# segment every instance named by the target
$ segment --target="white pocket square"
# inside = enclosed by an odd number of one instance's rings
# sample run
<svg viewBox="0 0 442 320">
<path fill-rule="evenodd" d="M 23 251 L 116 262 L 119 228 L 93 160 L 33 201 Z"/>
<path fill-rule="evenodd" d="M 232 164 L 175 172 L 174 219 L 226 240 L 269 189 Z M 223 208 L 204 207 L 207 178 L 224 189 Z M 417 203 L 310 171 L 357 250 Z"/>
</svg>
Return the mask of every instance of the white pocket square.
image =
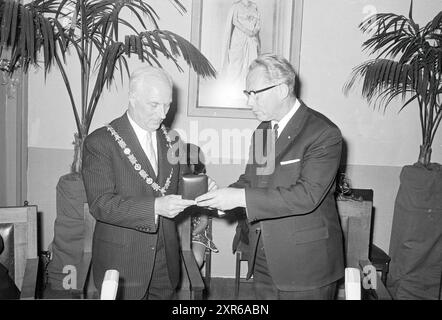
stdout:
<svg viewBox="0 0 442 320">
<path fill-rule="evenodd" d="M 295 163 L 300 161 L 300 159 L 292 159 L 294 160 L 281 161 L 280 164 L 281 166 L 290 164 Z"/>
</svg>

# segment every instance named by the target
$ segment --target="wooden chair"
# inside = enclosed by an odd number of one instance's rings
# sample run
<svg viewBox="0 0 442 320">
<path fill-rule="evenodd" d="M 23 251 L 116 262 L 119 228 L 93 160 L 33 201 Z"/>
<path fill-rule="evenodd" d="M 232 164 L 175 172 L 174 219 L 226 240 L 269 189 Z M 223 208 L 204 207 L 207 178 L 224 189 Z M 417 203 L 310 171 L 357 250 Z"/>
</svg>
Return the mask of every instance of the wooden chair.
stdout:
<svg viewBox="0 0 442 320">
<path fill-rule="evenodd" d="M 186 210 L 175 218 L 178 226 L 178 231 L 180 240 L 181 254 L 181 282 L 179 286 L 178 299 L 193 300 L 202 300 L 204 291 L 206 287 L 192 248 L 192 216 L 195 206 L 190 206 Z M 194 174 L 187 174 L 181 179 L 179 187 L 179 194 L 182 194 L 184 199 L 194 199 L 199 195 L 206 192 L 208 187 L 207 176 L 197 174 L 193 169 Z M 205 250 L 206 268 L 206 284 L 210 285 L 211 253 Z M 210 218 L 208 223 L 212 224 Z"/>
<path fill-rule="evenodd" d="M 243 262 L 247 262 L 249 258 L 249 246 L 243 242 L 240 242 L 237 247 L 235 253 L 236 258 L 235 271 L 235 279 L 234 294 L 234 298 L 235 300 L 239 298 L 239 291 L 240 283 L 248 282 L 252 281 L 245 278 L 241 277 L 241 263 Z"/>
<path fill-rule="evenodd" d="M 191 247 L 191 220 L 190 215 L 185 215 L 183 219 L 180 223 L 178 228 L 181 245 L 181 263 L 182 281 L 178 295 L 179 299 L 190 300 L 201 300 L 203 297 L 203 291 L 205 287 L 203 279 L 196 262 Z M 85 242 L 83 258 L 81 262 L 81 266 L 78 271 L 78 278 L 77 282 L 78 288 L 82 291 L 79 298 L 88 299 L 97 299 L 99 294 L 94 284 L 91 265 L 92 249 L 92 238 L 95 224 L 95 220 L 89 212 L 87 203 L 85 203 Z M 206 252 L 206 279 L 209 278 L 208 283 L 210 283 L 210 253 Z"/>
<path fill-rule="evenodd" d="M 20 299 L 33 299 L 37 298 L 36 287 L 39 261 L 37 253 L 37 206 L 24 206 L 22 207 L 6 207 L 0 208 L 0 232 L 8 232 L 11 237 L 1 234 L 6 245 L 10 245 L 10 257 L 13 257 L 13 262 L 10 263 L 9 273 L 18 288 L 21 292 Z"/>
<path fill-rule="evenodd" d="M 89 211 L 89 207 L 86 202 L 84 205 L 84 219 L 85 223 L 84 238 L 84 250 L 82 259 L 80 265 L 81 265 L 80 270 L 78 273 L 78 286 L 82 291 L 81 298 L 90 299 L 98 299 L 98 291 L 94 284 L 91 264 L 92 254 L 92 244 L 93 234 L 95 226 L 95 218 L 91 215 Z"/>
<path fill-rule="evenodd" d="M 370 242 L 371 225 L 373 204 L 373 190 L 363 189 L 351 189 L 355 197 L 362 197 L 362 201 L 337 199 L 337 205 L 344 237 L 344 247 L 346 263 L 346 267 L 351 267 L 360 269 L 362 273 L 368 270 L 374 270 L 369 266 L 373 266 L 377 271 L 381 271 L 382 275 L 377 283 L 378 290 L 365 290 L 363 297 L 369 297 L 383 299 L 392 299 L 385 287 L 390 257 L 379 248 Z M 241 262 L 248 260 L 248 247 L 244 242 L 240 241 L 236 250 L 236 264 L 235 281 L 234 298 L 238 299 L 240 283 L 248 280 L 241 278 Z M 361 279 L 365 279 L 362 275 Z"/>
<path fill-rule="evenodd" d="M 212 251 L 206 248 L 205 252 L 204 263 L 204 278 L 203 278 L 207 292 L 208 291 L 210 290 L 211 278 L 211 269 Z M 208 228 L 207 232 L 211 237 L 212 239 L 212 217 L 209 216 Z"/>
<path fill-rule="evenodd" d="M 250 250 L 248 242 L 248 229 L 247 218 L 244 211 L 241 208 L 238 212 L 238 209 L 233 210 L 237 210 L 234 214 L 239 218 L 234 238 L 232 242 L 232 250 L 235 255 L 236 260 L 235 267 L 234 297 L 234 299 L 239 299 L 239 293 L 240 283 L 244 283 L 251 282 L 251 279 L 247 280 L 245 277 L 241 277 L 241 266 L 242 262 L 248 262 L 249 258 L 249 252 Z"/>
<path fill-rule="evenodd" d="M 361 286 L 363 290 L 362 298 L 374 299 L 391 299 L 391 296 L 386 288 L 382 278 L 386 277 L 383 261 L 376 261 L 376 264 L 371 261 L 370 248 L 370 241 L 373 201 L 373 190 L 365 189 L 351 189 L 355 199 L 337 199 L 337 206 L 343 232 L 344 240 L 345 263 L 347 268 L 359 268 L 361 272 L 361 281 L 365 281 Z M 373 277 L 377 277 L 371 282 L 376 284 L 372 289 L 367 284 L 367 277 Z M 384 259 L 384 256 L 378 257 L 381 253 L 377 251 L 376 259 Z M 381 277 L 376 271 L 379 270 L 384 272 Z M 389 257 L 384 252 L 384 254 L 389 262 Z M 376 247 L 380 252 L 382 250 Z M 360 200 L 354 200 L 359 198 Z"/>
<path fill-rule="evenodd" d="M 205 293 L 209 293 L 210 289 L 211 279 L 211 258 L 212 252 L 210 249 L 206 248 L 205 249 L 203 256 L 203 267 L 199 266 L 203 279 L 205 286 Z M 209 214 L 208 217 L 208 221 L 206 229 L 206 232 L 210 239 L 212 239 L 212 218 Z M 195 254 L 194 245 L 194 244 L 192 244 L 192 250 Z"/>
<path fill-rule="evenodd" d="M 181 272 L 182 272 L 180 288 L 178 294 L 178 299 L 189 300 L 203 300 L 203 293 L 205 286 L 203 279 L 193 253 L 191 245 L 192 241 L 192 237 L 191 214 L 181 216 L 183 217 L 178 225 L 178 230 L 180 238 L 181 248 L 181 254 L 182 258 L 181 263 Z"/>
</svg>

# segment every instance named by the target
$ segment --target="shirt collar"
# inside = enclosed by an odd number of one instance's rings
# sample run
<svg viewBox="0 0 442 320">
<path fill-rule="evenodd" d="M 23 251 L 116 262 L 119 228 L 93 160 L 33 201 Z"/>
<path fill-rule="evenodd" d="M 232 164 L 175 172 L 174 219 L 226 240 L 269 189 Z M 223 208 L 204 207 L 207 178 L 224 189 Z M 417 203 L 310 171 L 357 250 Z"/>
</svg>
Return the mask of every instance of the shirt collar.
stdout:
<svg viewBox="0 0 442 320">
<path fill-rule="evenodd" d="M 143 147 L 144 148 L 148 131 L 140 127 L 131 117 L 128 111 L 127 113 L 128 119 L 131 125 L 134 130 L 137 137 Z M 155 143 L 156 141 L 156 131 L 152 131 L 151 133 L 153 145 L 155 149 L 156 145 Z"/>
<path fill-rule="evenodd" d="M 279 134 L 283 131 L 285 127 L 296 112 L 299 108 L 300 107 L 300 103 L 298 99 L 297 98 L 293 106 L 279 122 L 274 120 L 271 121 L 271 123 L 272 129 L 277 122 L 278 125 L 278 130 Z"/>
</svg>

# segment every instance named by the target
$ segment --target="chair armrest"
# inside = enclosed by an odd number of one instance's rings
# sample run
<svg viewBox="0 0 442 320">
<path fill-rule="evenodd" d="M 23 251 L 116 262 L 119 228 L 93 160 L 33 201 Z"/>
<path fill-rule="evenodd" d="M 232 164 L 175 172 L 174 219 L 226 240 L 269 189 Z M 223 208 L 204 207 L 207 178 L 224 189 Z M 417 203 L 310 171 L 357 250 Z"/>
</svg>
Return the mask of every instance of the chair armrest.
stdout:
<svg viewBox="0 0 442 320">
<path fill-rule="evenodd" d="M 182 252 L 182 256 L 185 268 L 185 270 L 189 280 L 190 289 L 196 293 L 201 294 L 205 287 L 202 277 L 196 262 L 192 251 L 183 250 Z"/>
<path fill-rule="evenodd" d="M 20 299 L 25 300 L 31 300 L 35 299 L 37 278 L 38 270 L 39 258 L 33 258 L 31 259 L 27 259 L 24 276 L 21 290 Z"/>
<path fill-rule="evenodd" d="M 392 300 L 392 297 L 388 290 L 385 286 L 381 280 L 381 278 L 376 271 L 376 269 L 369 260 L 360 260 L 359 264 L 361 271 L 362 290 L 374 290 L 377 300 Z M 364 288 L 364 277 L 366 277 L 368 273 L 369 269 L 371 274 L 373 271 L 376 276 L 376 285 L 373 289 L 368 289 Z"/>
<path fill-rule="evenodd" d="M 79 268 L 77 271 L 77 288 L 79 289 L 83 289 L 85 285 L 90 266 L 91 262 L 92 254 L 88 252 L 84 252 L 83 255 L 82 259 L 79 264 Z"/>
<path fill-rule="evenodd" d="M 92 253 L 90 252 L 84 252 L 83 255 L 81 262 L 79 264 L 79 270 L 77 270 L 77 288 L 82 291 L 84 295 L 87 295 L 88 283 L 89 274 L 91 265 Z"/>
</svg>

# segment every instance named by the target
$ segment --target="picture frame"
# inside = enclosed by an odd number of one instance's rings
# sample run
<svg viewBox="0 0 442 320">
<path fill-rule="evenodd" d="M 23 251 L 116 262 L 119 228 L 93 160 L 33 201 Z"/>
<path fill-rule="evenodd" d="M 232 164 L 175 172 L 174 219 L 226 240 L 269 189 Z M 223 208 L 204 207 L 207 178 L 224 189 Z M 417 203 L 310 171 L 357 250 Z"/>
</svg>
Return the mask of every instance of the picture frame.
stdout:
<svg viewBox="0 0 442 320">
<path fill-rule="evenodd" d="M 247 105 L 245 96 L 242 92 L 245 87 L 245 76 L 248 65 L 241 61 L 243 68 L 239 68 L 234 64 L 242 59 L 227 50 L 232 50 L 234 41 L 229 39 L 230 43 L 224 40 L 229 37 L 234 38 L 233 33 L 229 27 L 232 16 L 238 16 L 237 8 L 243 0 L 192 0 L 191 41 L 209 60 L 217 71 L 217 79 L 205 79 L 200 77 L 191 69 L 189 76 L 188 109 L 187 116 L 256 119 L 253 113 Z M 258 49 L 260 53 L 272 52 L 282 55 L 292 63 L 299 78 L 303 7 L 303 0 L 256 0 L 244 2 L 252 2 L 251 14 L 243 21 L 257 24 L 259 29 Z M 234 78 L 230 77 L 229 70 L 242 70 L 242 74 Z M 244 61 L 250 61 L 255 58 L 245 55 Z M 226 61 L 230 58 L 231 67 L 226 67 Z M 255 50 L 252 43 L 252 51 L 255 55 Z"/>
</svg>

